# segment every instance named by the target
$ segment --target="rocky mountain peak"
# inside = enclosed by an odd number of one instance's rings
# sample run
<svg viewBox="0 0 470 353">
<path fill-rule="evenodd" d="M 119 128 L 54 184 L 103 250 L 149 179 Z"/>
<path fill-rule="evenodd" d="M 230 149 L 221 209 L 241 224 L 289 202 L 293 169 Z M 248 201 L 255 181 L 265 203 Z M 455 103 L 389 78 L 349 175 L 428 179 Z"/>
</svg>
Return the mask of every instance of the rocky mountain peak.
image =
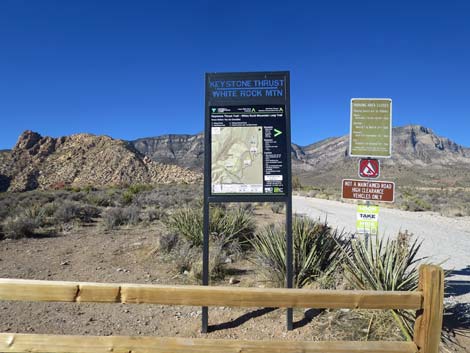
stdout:
<svg viewBox="0 0 470 353">
<path fill-rule="evenodd" d="M 16 144 L 14 147 L 14 150 L 19 150 L 30 149 L 38 143 L 42 138 L 42 137 L 39 133 L 31 131 L 32 130 L 26 130 L 20 135 Z"/>
<path fill-rule="evenodd" d="M 42 136 L 38 133 L 29 130 L 22 133 L 12 151 L 3 157 L 0 166 L 0 176 L 2 176 L 1 190 L 21 191 L 39 188 L 47 189 L 68 186 L 76 186 L 80 187 L 89 185 L 97 187 L 115 185 L 174 183 L 190 183 L 199 182 L 202 178 L 199 173 L 173 165 L 167 165 L 151 160 L 139 152 L 129 142 L 113 139 L 109 137 L 82 133 L 56 138 Z"/>
</svg>

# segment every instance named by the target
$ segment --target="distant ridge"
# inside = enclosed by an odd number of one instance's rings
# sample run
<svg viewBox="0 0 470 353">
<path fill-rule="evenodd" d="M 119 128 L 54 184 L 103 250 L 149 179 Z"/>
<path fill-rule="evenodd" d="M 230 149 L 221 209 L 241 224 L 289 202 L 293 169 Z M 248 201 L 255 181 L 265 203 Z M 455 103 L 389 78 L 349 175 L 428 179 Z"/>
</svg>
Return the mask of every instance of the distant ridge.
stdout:
<svg viewBox="0 0 470 353">
<path fill-rule="evenodd" d="M 436 164 L 444 165 L 459 162 L 465 163 L 470 162 L 470 149 L 459 145 L 447 138 L 436 135 L 431 129 L 418 125 L 409 125 L 393 128 L 393 162 L 400 164 L 412 164 L 417 163 L 421 165 Z M 184 134 L 180 135 L 171 134 L 154 137 L 141 138 L 130 142 L 134 147 L 142 153 L 157 161 L 175 164 L 193 169 L 202 170 L 203 156 L 203 133 L 193 135 Z M 292 156 L 293 160 L 316 167 L 316 166 L 346 157 L 348 152 L 349 136 L 345 135 L 340 137 L 332 137 L 304 146 L 292 143 Z"/>
<path fill-rule="evenodd" d="M 393 128 L 393 146 L 392 159 L 384 160 L 383 177 L 390 177 L 405 185 L 427 185 L 437 182 L 441 182 L 445 185 L 470 185 L 470 156 L 470 149 L 462 146 L 445 137 L 438 136 L 432 129 L 419 125 L 407 125 Z M 292 159 L 293 173 L 301 178 L 302 182 L 309 185 L 330 186 L 337 186 L 341 178 L 357 176 L 357 159 L 348 157 L 349 135 L 338 137 L 332 137 L 304 146 L 293 143 L 291 153 Z M 204 150 L 203 143 L 203 133 L 193 135 L 166 135 L 138 139 L 129 142 L 139 151 L 156 161 L 174 164 L 197 171 L 203 171 Z"/>
<path fill-rule="evenodd" d="M 45 189 L 59 187 L 64 185 L 77 186 L 91 185 L 96 186 L 123 185 L 137 183 L 196 183 L 202 180 L 204 153 L 204 140 L 202 132 L 196 135 L 182 134 L 171 134 L 128 141 L 114 139 L 110 137 L 87 134 L 77 134 L 58 138 L 44 137 L 32 131 L 25 131 L 19 138 L 13 149 L 0 151 L 0 191 L 21 191 L 39 188 Z M 438 136 L 432 129 L 417 124 L 393 128 L 393 147 L 392 158 L 382 160 L 382 179 L 390 179 L 397 182 L 402 186 L 470 186 L 470 149 L 462 146 L 445 137 Z M 357 177 L 357 158 L 348 157 L 349 135 L 338 137 L 332 137 L 304 146 L 293 144 L 291 150 L 293 173 L 300 178 L 302 184 L 323 187 L 337 188 L 342 178 Z"/>
</svg>

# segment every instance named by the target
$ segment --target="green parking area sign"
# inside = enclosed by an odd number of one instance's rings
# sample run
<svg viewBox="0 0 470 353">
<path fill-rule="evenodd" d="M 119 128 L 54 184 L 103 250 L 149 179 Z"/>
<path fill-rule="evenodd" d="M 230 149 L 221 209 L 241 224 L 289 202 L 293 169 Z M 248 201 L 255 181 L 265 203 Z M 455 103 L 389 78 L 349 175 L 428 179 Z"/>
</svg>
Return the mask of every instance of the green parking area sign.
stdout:
<svg viewBox="0 0 470 353">
<path fill-rule="evenodd" d="M 392 100 L 387 98 L 351 98 L 350 123 L 350 142 L 349 155 L 353 157 L 391 158 L 392 134 Z"/>
</svg>

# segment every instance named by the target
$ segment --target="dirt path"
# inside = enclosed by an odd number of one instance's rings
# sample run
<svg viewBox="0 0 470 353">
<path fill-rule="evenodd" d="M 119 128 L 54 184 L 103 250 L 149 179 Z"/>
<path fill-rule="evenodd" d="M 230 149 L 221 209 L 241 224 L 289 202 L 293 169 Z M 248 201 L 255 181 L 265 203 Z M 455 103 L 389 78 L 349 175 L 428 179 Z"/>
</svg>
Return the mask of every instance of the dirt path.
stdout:
<svg viewBox="0 0 470 353">
<path fill-rule="evenodd" d="M 449 293 L 460 302 L 470 303 L 470 217 L 451 218 L 442 216 L 433 212 L 410 212 L 381 207 L 379 215 L 379 233 L 388 236 L 397 234 L 399 230 L 407 230 L 424 241 L 420 251 L 420 256 L 429 256 L 428 261 L 438 263 L 445 261 L 443 265 L 445 269 L 453 270 L 448 282 L 452 285 Z M 327 219 L 330 224 L 349 232 L 355 232 L 356 205 L 333 201 L 296 196 L 292 199 L 294 212 L 308 215 L 314 218 Z"/>
</svg>

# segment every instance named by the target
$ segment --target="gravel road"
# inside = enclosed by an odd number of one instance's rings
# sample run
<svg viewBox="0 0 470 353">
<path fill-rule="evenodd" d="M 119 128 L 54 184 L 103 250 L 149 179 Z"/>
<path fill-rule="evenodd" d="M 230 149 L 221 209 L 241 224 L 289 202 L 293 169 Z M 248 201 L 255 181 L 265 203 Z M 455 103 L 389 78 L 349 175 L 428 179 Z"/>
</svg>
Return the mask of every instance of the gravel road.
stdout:
<svg viewBox="0 0 470 353">
<path fill-rule="evenodd" d="M 379 213 L 379 234 L 387 236 L 395 236 L 399 230 L 407 230 L 423 241 L 419 256 L 429 256 L 428 261 L 435 263 L 445 261 L 442 266 L 446 269 L 453 270 L 449 280 L 452 285 L 451 290 L 454 297 L 458 298 L 458 301 L 470 303 L 470 217 L 451 218 L 442 216 L 433 212 L 410 212 L 389 208 L 381 207 Z M 349 232 L 355 232 L 356 210 L 356 205 L 320 199 L 294 196 L 293 201 L 294 212 L 301 214 L 306 214 L 314 218 L 327 219 L 329 224 Z"/>
</svg>

